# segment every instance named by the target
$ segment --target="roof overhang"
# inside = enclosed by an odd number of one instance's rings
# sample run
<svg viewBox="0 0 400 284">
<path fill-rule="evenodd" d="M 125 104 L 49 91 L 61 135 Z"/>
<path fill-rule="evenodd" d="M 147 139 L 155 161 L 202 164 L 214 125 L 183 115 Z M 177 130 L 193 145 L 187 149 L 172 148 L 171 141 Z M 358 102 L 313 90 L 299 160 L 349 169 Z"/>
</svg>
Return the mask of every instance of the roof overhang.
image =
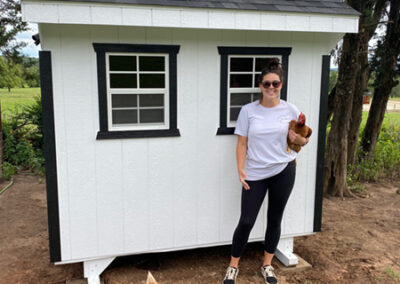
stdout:
<svg viewBox="0 0 400 284">
<path fill-rule="evenodd" d="M 338 15 L 307 13 L 237 10 L 207 8 L 165 7 L 146 5 L 136 5 L 76 2 L 22 0 L 22 19 L 27 22 L 43 23 L 66 24 L 107 25 L 153 27 L 184 28 L 219 29 L 242 30 L 281 31 L 346 33 L 357 33 L 359 15 Z"/>
</svg>

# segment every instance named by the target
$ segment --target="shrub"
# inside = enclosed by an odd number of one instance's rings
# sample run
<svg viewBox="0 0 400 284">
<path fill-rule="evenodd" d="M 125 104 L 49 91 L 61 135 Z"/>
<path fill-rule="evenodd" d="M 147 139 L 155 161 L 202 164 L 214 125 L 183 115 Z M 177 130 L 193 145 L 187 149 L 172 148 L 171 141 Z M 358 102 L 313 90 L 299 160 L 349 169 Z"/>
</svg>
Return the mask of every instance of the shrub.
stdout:
<svg viewBox="0 0 400 284">
<path fill-rule="evenodd" d="M 42 127 L 42 117 L 41 102 L 39 97 L 36 97 L 33 104 L 24 107 L 9 117 L 3 123 L 4 158 L 4 162 L 3 166 L 5 178 L 9 178 L 19 170 L 29 170 L 39 174 L 44 174 L 44 159 L 42 149 L 43 142 Z"/>
<path fill-rule="evenodd" d="M 377 181 L 382 177 L 393 179 L 400 177 L 400 126 L 397 122 L 385 121 L 382 126 L 376 147 L 375 157 L 372 159 L 365 159 L 356 164 L 348 166 L 348 175 L 347 179 L 349 186 L 353 186 L 362 181 Z M 359 148 L 357 155 L 360 156 Z M 360 128 L 360 133 L 363 131 Z"/>
</svg>

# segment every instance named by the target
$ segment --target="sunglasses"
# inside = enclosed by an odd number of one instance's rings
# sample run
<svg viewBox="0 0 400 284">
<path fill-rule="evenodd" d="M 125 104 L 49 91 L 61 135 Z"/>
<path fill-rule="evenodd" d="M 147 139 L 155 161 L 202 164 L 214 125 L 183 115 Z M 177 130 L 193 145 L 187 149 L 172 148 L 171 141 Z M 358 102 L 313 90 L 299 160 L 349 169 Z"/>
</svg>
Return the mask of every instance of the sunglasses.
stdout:
<svg viewBox="0 0 400 284">
<path fill-rule="evenodd" d="M 274 80 L 273 82 L 267 81 L 262 82 L 261 85 L 265 88 L 269 88 L 271 85 L 272 83 L 273 88 L 279 88 L 281 86 L 282 82 L 280 81 Z"/>
</svg>

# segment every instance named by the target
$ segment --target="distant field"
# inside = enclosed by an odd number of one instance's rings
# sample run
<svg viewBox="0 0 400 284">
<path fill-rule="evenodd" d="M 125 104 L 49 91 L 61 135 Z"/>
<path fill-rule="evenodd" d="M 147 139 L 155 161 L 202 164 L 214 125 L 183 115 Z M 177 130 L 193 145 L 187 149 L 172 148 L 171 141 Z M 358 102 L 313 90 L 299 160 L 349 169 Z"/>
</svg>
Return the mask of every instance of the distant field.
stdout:
<svg viewBox="0 0 400 284">
<path fill-rule="evenodd" d="M 7 114 L 14 112 L 23 106 L 28 105 L 34 101 L 35 96 L 40 96 L 40 88 L 18 88 L 12 89 L 9 94 L 8 89 L 0 88 L 0 97 L 1 107 L 3 118 L 7 116 Z"/>
<path fill-rule="evenodd" d="M 392 112 L 390 113 L 386 112 L 385 115 L 383 124 L 387 123 L 398 124 L 400 125 L 400 113 L 398 112 Z M 362 119 L 361 126 L 359 126 L 363 128 L 365 125 L 368 117 L 368 113 L 367 111 L 363 111 L 362 115 Z"/>
</svg>

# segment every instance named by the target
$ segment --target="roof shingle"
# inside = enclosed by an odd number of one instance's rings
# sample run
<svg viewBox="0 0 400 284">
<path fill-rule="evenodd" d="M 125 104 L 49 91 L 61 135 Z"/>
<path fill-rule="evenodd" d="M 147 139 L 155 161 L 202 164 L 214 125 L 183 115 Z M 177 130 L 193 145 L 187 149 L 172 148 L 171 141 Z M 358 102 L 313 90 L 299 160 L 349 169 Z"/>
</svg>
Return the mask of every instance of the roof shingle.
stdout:
<svg viewBox="0 0 400 284">
<path fill-rule="evenodd" d="M 124 4 L 147 5 L 165 6 L 184 7 L 229 9 L 250 10 L 276 11 L 283 12 L 294 12 L 317 13 L 324 14 L 347 15 L 359 15 L 361 14 L 346 4 L 341 0 L 61 0 L 61 2 L 86 2 L 107 3 Z"/>
</svg>

